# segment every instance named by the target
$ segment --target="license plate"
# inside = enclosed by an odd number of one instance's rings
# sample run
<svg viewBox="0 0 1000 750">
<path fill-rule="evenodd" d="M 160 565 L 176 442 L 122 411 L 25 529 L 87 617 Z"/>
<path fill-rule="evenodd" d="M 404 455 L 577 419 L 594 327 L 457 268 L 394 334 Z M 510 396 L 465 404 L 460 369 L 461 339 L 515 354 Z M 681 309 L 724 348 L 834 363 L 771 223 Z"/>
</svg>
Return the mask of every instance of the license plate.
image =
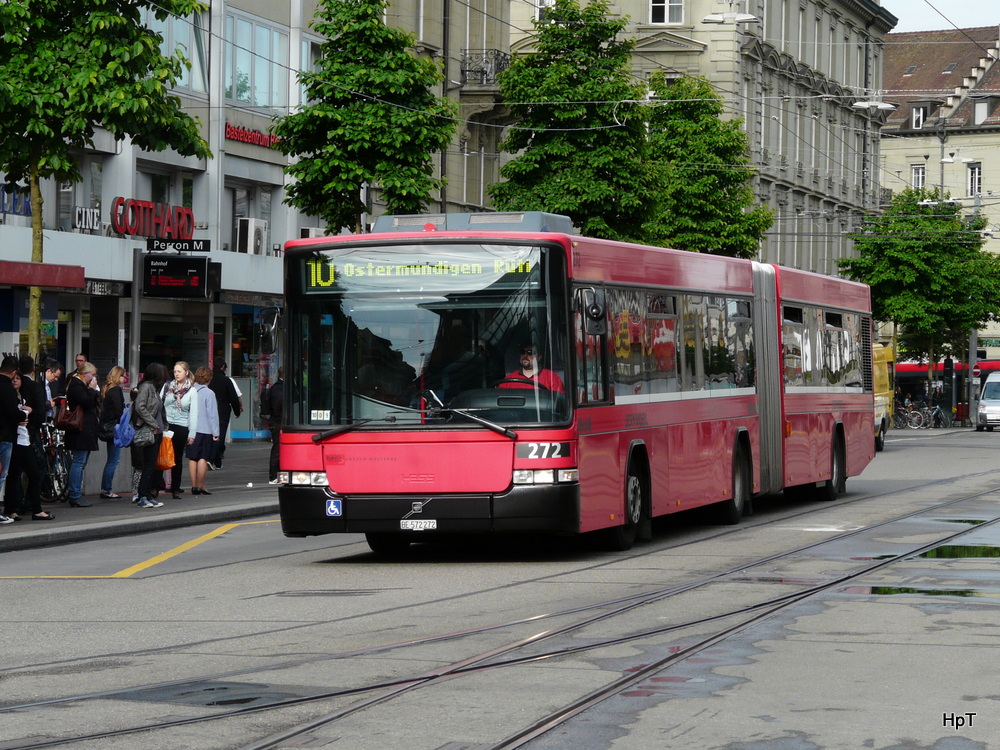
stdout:
<svg viewBox="0 0 1000 750">
<path fill-rule="evenodd" d="M 401 530 L 411 530 L 415 531 L 430 530 L 435 530 L 437 527 L 437 521 L 434 519 L 407 519 L 399 521 Z"/>
</svg>

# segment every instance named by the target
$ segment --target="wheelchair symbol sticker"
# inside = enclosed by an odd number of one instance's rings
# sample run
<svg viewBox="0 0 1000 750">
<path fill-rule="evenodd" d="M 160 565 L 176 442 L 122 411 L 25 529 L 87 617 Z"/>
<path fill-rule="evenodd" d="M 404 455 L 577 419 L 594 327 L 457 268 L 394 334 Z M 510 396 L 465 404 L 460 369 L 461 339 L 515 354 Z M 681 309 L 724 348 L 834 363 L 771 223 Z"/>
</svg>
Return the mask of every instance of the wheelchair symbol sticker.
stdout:
<svg viewBox="0 0 1000 750">
<path fill-rule="evenodd" d="M 330 517 L 338 517 L 342 516 L 342 507 L 341 500 L 337 499 L 328 499 L 326 502 L 326 515 Z"/>
</svg>

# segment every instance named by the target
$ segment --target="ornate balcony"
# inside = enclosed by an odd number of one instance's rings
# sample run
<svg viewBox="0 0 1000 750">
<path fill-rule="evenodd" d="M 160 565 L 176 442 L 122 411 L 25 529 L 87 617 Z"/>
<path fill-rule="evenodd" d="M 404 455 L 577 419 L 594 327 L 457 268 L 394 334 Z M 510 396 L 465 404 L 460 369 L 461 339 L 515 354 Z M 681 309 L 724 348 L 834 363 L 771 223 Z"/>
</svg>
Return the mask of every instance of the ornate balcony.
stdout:
<svg viewBox="0 0 1000 750">
<path fill-rule="evenodd" d="M 488 86 L 495 86 L 498 75 L 509 67 L 511 60 L 511 54 L 496 49 L 476 50 L 467 49 L 461 51 L 462 55 L 461 70 L 461 85 Z"/>
</svg>

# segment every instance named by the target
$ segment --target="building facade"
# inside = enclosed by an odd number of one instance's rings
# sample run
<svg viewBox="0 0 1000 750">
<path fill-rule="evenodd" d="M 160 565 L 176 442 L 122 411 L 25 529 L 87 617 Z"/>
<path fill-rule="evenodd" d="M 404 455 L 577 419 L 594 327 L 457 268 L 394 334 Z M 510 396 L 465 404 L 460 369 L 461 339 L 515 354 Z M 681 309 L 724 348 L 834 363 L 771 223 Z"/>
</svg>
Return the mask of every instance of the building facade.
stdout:
<svg viewBox="0 0 1000 750">
<path fill-rule="evenodd" d="M 114 364 L 124 365 L 134 376 L 150 362 L 188 361 L 194 368 L 224 356 L 231 374 L 247 385 L 270 376 L 274 361 L 258 355 L 255 323 L 261 308 L 280 304 L 282 293 L 281 244 L 288 238 L 319 232 L 318 223 L 283 204 L 286 160 L 275 148 L 268 131 L 273 117 L 298 104 L 300 93 L 296 74 L 320 40 L 307 29 L 316 7 L 315 0 L 276 3 L 265 0 L 215 0 L 208 11 L 193 18 L 172 18 L 162 23 L 150 16 L 146 23 L 163 33 L 165 51 L 182 45 L 193 66 L 175 89 L 188 113 L 199 118 L 214 158 L 181 157 L 171 150 L 148 153 L 99 129 L 92 148 L 77 155 L 82 180 L 76 184 L 43 180 L 44 265 L 30 264 L 32 207 L 25 191 L 5 188 L 0 198 L 0 247 L 4 248 L 0 270 L 0 351 L 26 351 L 29 284 L 43 288 L 42 352 L 31 353 L 71 363 L 76 352 L 84 352 L 103 376 Z M 182 255 L 208 260 L 199 274 L 205 287 L 178 290 L 175 264 Z M 160 243 L 156 262 L 170 267 L 144 271 L 151 240 Z M 192 241 L 199 250 L 179 254 L 174 243 Z M 134 294 L 136 279 L 143 279 L 145 294 Z"/>
<path fill-rule="evenodd" d="M 0 195 L 0 247 L 4 248 L 0 269 L 0 351 L 14 351 L 26 345 L 28 285 L 43 286 L 44 352 L 69 362 L 77 351 L 85 352 L 104 374 L 113 364 L 125 364 L 134 375 L 151 361 L 185 360 L 196 366 L 223 355 L 237 377 L 267 379 L 276 362 L 258 355 L 255 323 L 261 309 L 279 303 L 282 295 L 281 244 L 288 239 L 323 233 L 319 222 L 284 204 L 287 159 L 272 147 L 271 119 L 299 105 L 302 93 L 295 74 L 315 62 L 321 40 L 309 28 L 317 0 L 212 0 L 208 11 L 193 19 L 148 20 L 164 34 L 166 50 L 183 44 L 193 68 L 177 88 L 187 111 L 199 118 L 214 158 L 201 160 L 166 151 L 151 154 L 99 131 L 93 147 L 78 155 L 82 182 L 43 184 L 45 238 L 43 270 L 31 268 L 31 203 L 17 189 Z M 751 145 L 757 196 L 775 211 L 776 222 L 763 244 L 761 259 L 824 273 L 837 273 L 836 260 L 852 251 L 845 237 L 860 212 L 876 207 L 879 111 L 856 108 L 880 87 L 883 37 L 896 21 L 873 0 L 620 0 L 612 7 L 631 18 L 627 32 L 635 37 L 634 74 L 646 79 L 655 69 L 708 77 L 724 95 L 731 116 L 743 117 Z M 440 92 L 459 103 L 460 119 L 453 144 L 439 158 L 439 171 L 448 182 L 429 210 L 490 211 L 487 187 L 497 181 L 504 158 L 497 145 L 511 117 L 499 99 L 496 78 L 509 64 L 512 53 L 531 49 L 532 20 L 544 12 L 549 0 L 396 0 L 387 9 L 386 21 L 416 34 L 418 53 L 438 59 L 445 75 Z M 207 258 L 208 295 L 182 297 L 168 292 L 156 297 L 133 295 L 150 239 L 202 241 L 202 250 L 189 255 Z M 380 213 L 378 187 L 369 191 L 373 214 Z"/>
<path fill-rule="evenodd" d="M 880 88 L 884 38 L 897 19 L 870 0 L 617 0 L 612 8 L 629 18 L 628 32 L 636 41 L 633 72 L 646 81 L 653 72 L 662 69 L 675 76 L 698 75 L 706 77 L 724 97 L 729 115 L 743 120 L 751 148 L 751 161 L 757 169 L 753 186 L 759 202 L 772 208 L 776 220 L 761 246 L 760 259 L 826 274 L 838 274 L 837 260 L 853 253 L 846 233 L 856 226 L 863 212 L 877 208 L 879 128 L 885 111 L 854 105 L 868 100 Z M 513 3 L 513 27 L 530 30 L 531 10 L 525 3 Z M 512 42 L 514 50 L 530 48 L 530 35 L 520 34 Z"/>
<path fill-rule="evenodd" d="M 984 249 L 1000 253 L 1000 120 L 1000 33 L 997 25 L 986 27 L 892 34 L 888 36 L 884 79 L 885 99 L 898 105 L 882 129 L 881 169 L 887 193 L 909 187 L 937 190 L 945 198 L 961 202 L 964 213 L 981 213 L 988 218 Z M 1000 359 L 1000 325 L 992 323 L 978 333 L 978 349 L 984 349 L 988 359 Z"/>
</svg>

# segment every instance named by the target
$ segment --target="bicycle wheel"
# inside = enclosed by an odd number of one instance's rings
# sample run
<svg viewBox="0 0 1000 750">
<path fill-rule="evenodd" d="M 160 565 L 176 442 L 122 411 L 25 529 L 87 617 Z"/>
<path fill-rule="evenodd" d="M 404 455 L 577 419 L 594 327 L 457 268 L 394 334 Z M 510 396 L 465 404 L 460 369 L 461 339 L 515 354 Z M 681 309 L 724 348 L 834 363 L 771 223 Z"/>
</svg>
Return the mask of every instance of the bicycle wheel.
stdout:
<svg viewBox="0 0 1000 750">
<path fill-rule="evenodd" d="M 935 425 L 942 428 L 950 428 L 952 425 L 952 420 L 948 412 L 939 408 L 936 415 Z"/>
<path fill-rule="evenodd" d="M 64 450 L 56 448 L 47 452 L 46 457 L 47 468 L 42 487 L 42 497 L 51 501 L 66 501 L 68 494 L 69 460 Z"/>
<path fill-rule="evenodd" d="M 910 429 L 918 429 L 924 426 L 924 415 L 919 410 L 912 410 L 907 416 L 907 424 Z"/>
</svg>

